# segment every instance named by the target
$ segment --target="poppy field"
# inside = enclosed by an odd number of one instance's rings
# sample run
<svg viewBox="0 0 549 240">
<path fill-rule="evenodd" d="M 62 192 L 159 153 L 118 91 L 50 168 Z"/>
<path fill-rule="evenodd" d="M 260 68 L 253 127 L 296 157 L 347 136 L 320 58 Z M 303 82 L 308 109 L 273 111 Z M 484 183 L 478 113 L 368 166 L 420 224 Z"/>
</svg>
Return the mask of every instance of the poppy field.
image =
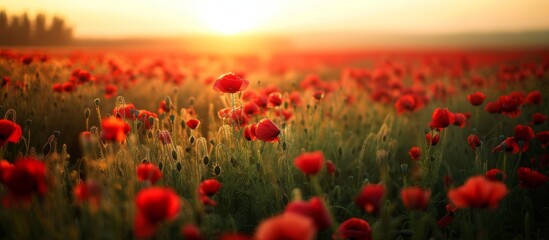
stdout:
<svg viewBox="0 0 549 240">
<path fill-rule="evenodd" d="M 45 48 L 41 50 L 9 49 L 0 50 L 0 239 L 248 239 L 264 240 L 353 239 L 546 239 L 549 235 L 549 153 L 545 150 L 549 143 L 549 100 L 549 52 L 545 50 L 392 50 L 341 52 L 305 52 L 264 55 L 222 55 L 159 51 L 81 49 L 60 51 Z"/>
</svg>

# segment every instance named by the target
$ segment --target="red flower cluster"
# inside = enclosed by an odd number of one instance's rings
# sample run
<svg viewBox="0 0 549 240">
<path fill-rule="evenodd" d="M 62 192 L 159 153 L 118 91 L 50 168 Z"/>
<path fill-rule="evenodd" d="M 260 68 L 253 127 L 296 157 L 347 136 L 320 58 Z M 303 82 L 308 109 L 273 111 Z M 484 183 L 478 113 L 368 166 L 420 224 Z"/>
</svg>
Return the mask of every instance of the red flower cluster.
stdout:
<svg viewBox="0 0 549 240">
<path fill-rule="evenodd" d="M 217 179 L 210 179 L 204 180 L 202 183 L 201 182 L 198 189 L 199 197 L 203 204 L 205 205 L 214 206 L 218 204 L 213 200 L 210 198 L 218 192 L 222 185 Z"/>
<path fill-rule="evenodd" d="M 501 200 L 507 195 L 508 191 L 506 186 L 500 182 L 487 180 L 484 176 L 475 176 L 468 179 L 463 186 L 453 189 L 448 192 L 448 199 L 458 208 L 497 208 Z"/>
</svg>

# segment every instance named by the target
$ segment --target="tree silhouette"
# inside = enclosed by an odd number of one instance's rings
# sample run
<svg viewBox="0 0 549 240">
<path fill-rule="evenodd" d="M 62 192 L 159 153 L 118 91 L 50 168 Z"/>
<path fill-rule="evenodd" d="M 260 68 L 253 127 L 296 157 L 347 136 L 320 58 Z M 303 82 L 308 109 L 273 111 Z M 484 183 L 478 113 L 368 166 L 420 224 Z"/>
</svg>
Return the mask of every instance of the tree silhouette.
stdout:
<svg viewBox="0 0 549 240">
<path fill-rule="evenodd" d="M 67 45 L 71 43 L 72 39 L 72 28 L 67 26 L 64 19 L 58 16 L 54 16 L 51 21 L 51 23 L 48 27 L 46 15 L 42 13 L 36 15 L 33 23 L 27 12 L 20 16 L 9 16 L 5 10 L 0 10 L 0 45 L 13 46 L 17 46 L 40 45 L 44 46 L 57 45 Z"/>
</svg>

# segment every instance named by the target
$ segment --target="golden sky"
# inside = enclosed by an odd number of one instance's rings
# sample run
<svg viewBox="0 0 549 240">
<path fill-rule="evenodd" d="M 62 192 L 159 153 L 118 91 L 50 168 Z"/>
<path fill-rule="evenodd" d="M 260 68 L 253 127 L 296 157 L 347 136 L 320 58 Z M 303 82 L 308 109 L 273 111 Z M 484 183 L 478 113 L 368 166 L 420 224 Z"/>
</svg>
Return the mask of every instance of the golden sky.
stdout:
<svg viewBox="0 0 549 240">
<path fill-rule="evenodd" d="M 39 12 L 64 16 L 75 29 L 75 37 L 110 37 L 147 36 L 178 36 L 190 33 L 223 34 L 248 33 L 274 33 L 335 32 L 342 33 L 373 32 L 409 34 L 425 34 L 504 31 L 509 32 L 529 30 L 549 29 L 549 0 L 460 0 L 452 1 L 430 0 L 276 0 L 269 1 L 253 0 L 199 0 L 195 1 L 181 0 L 0 0 L 0 9 L 4 9 L 11 13 L 21 13 L 26 11 L 32 14 Z"/>
</svg>

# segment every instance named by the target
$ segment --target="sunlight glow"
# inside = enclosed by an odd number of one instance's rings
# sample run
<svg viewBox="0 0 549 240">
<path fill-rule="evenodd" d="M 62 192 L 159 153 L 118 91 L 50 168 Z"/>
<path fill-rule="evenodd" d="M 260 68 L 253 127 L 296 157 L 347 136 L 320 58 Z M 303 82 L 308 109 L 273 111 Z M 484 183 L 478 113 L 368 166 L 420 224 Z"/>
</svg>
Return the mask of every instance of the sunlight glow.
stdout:
<svg viewBox="0 0 549 240">
<path fill-rule="evenodd" d="M 249 31 L 259 26 L 273 13 L 273 9 L 270 9 L 260 1 L 254 0 L 245 0 L 223 1 L 208 0 L 206 1 L 201 1 L 197 7 L 196 13 L 203 24 L 211 31 L 229 35 Z"/>
</svg>

